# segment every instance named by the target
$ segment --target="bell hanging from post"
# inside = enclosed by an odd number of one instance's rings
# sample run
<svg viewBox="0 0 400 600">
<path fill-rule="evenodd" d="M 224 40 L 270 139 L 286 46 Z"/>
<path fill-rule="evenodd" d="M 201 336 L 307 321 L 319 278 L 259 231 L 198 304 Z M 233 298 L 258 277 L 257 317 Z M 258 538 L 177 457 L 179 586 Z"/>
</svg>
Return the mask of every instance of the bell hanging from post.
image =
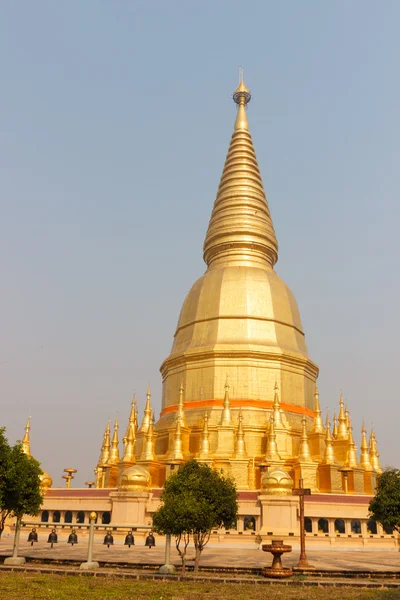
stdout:
<svg viewBox="0 0 400 600">
<path fill-rule="evenodd" d="M 67 543 L 71 544 L 71 546 L 78 543 L 78 537 L 75 529 L 72 529 L 71 533 L 70 533 L 68 538 Z"/>
<path fill-rule="evenodd" d="M 103 545 L 107 545 L 108 548 L 112 545 L 114 544 L 113 536 L 111 532 L 111 530 L 109 530 L 104 538 L 104 540 Z"/>
<path fill-rule="evenodd" d="M 129 530 L 127 536 L 126 534 L 124 545 L 128 545 L 129 549 L 131 546 L 131 545 L 135 545 L 134 537 L 133 534 L 132 530 Z"/>
<path fill-rule="evenodd" d="M 151 529 L 150 531 L 146 538 L 145 542 L 145 546 L 149 548 L 150 550 L 154 545 L 155 547 L 155 538 Z"/>
<path fill-rule="evenodd" d="M 35 542 L 38 542 L 38 535 L 36 529 L 37 528 L 33 528 L 31 532 L 29 533 L 27 542 L 31 542 L 31 545 L 32 547 Z"/>
<path fill-rule="evenodd" d="M 50 543 L 52 549 L 54 543 L 58 543 L 58 536 L 56 532 L 56 529 L 52 529 L 52 530 L 48 537 L 48 543 Z"/>
</svg>

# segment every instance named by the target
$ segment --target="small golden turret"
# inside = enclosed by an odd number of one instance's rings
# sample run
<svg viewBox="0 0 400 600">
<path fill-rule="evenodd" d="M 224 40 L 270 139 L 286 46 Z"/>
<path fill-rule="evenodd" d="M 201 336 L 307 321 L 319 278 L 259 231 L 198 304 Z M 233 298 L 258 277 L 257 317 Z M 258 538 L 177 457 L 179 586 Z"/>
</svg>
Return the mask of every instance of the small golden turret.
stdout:
<svg viewBox="0 0 400 600">
<path fill-rule="evenodd" d="M 376 437 L 373 429 L 372 428 L 371 432 L 369 449 L 370 461 L 373 468 L 376 473 L 380 474 L 383 472 L 382 471 L 379 460 L 379 455 L 377 449 Z"/>
<path fill-rule="evenodd" d="M 309 444 L 306 426 L 306 418 L 303 414 L 302 423 L 302 430 L 300 443 L 299 450 L 299 454 L 298 458 L 299 462 L 311 462 L 312 460 Z"/>
<path fill-rule="evenodd" d="M 101 453 L 100 455 L 98 464 L 99 466 L 103 465 L 108 464 L 110 456 L 111 449 L 110 434 L 110 421 L 109 421 L 104 433 L 103 439 L 103 443 L 101 449 Z"/>
<path fill-rule="evenodd" d="M 155 461 L 154 444 L 155 440 L 154 439 L 153 418 L 151 418 L 149 426 L 147 432 L 145 436 L 145 441 L 144 450 L 141 456 L 141 460 L 148 461 Z"/>
<path fill-rule="evenodd" d="M 325 448 L 323 460 L 323 464 L 335 464 L 336 460 L 335 459 L 333 444 L 330 428 L 330 422 L 327 414 L 326 421 L 326 425 Z"/>
<path fill-rule="evenodd" d="M 29 457 L 31 456 L 30 443 L 30 430 L 31 426 L 30 423 L 31 417 L 28 417 L 27 423 L 26 424 L 24 436 L 22 442 L 22 451 Z"/>
<path fill-rule="evenodd" d="M 232 424 L 232 420 L 230 406 L 229 392 L 229 388 L 228 377 L 226 379 L 225 388 L 225 392 L 223 408 L 221 419 L 221 425 L 224 426 L 231 426 Z"/>
<path fill-rule="evenodd" d="M 151 392 L 150 387 L 149 385 L 147 392 L 146 399 L 146 403 L 144 411 L 144 415 L 142 423 L 140 430 L 140 432 L 145 433 L 148 431 L 150 424 L 152 421 L 152 417 L 153 415 L 151 405 Z"/>
<path fill-rule="evenodd" d="M 346 403 L 345 411 L 346 425 L 349 430 L 350 424 L 350 418 L 348 406 Z"/>
<path fill-rule="evenodd" d="M 118 431 L 119 427 L 118 420 L 117 418 L 115 419 L 113 437 L 112 439 L 110 456 L 109 461 L 110 464 L 115 465 L 119 462 L 119 446 Z"/>
<path fill-rule="evenodd" d="M 346 466 L 351 469 L 356 468 L 358 467 L 357 461 L 356 446 L 354 442 L 352 431 L 353 430 L 350 420 L 348 429 L 349 435 L 348 442 L 349 440 L 349 447 L 347 455 Z"/>
<path fill-rule="evenodd" d="M 341 393 L 340 396 L 340 402 L 339 419 L 339 423 L 337 435 L 336 439 L 341 440 L 347 440 L 348 438 L 348 430 L 346 417 L 344 407 L 344 403 L 343 398 Z"/>
<path fill-rule="evenodd" d="M 371 463 L 368 446 L 366 431 L 365 425 L 363 422 L 361 434 L 360 457 L 360 466 L 369 472 L 373 470 Z"/>
<path fill-rule="evenodd" d="M 201 437 L 201 445 L 199 455 L 199 459 L 207 459 L 210 455 L 209 431 L 208 424 L 208 414 L 205 410 L 203 427 Z"/>
<path fill-rule="evenodd" d="M 333 439 L 337 439 L 338 433 L 338 425 L 337 420 L 336 411 L 334 411 L 333 426 L 333 431 L 332 433 Z"/>
<path fill-rule="evenodd" d="M 245 458 L 247 455 L 246 451 L 244 435 L 243 426 L 243 419 L 241 407 L 239 411 L 238 422 L 238 427 L 236 435 L 235 444 L 235 455 L 234 453 L 235 458 Z"/>
<path fill-rule="evenodd" d="M 187 427 L 184 408 L 184 390 L 182 381 L 180 386 L 179 393 L 179 401 L 177 413 L 177 417 L 179 417 L 181 425 L 181 427 L 187 428 Z"/>
<path fill-rule="evenodd" d="M 280 408 L 280 404 L 278 390 L 278 385 L 276 381 L 275 383 L 274 392 L 273 411 L 274 429 L 278 429 L 283 427 Z"/>
<path fill-rule="evenodd" d="M 180 416 L 178 414 L 176 418 L 176 423 L 174 437 L 173 451 L 172 452 L 170 458 L 175 461 L 183 460 L 182 443 L 181 420 Z"/>
<path fill-rule="evenodd" d="M 126 446 L 128 442 L 129 431 L 132 430 L 131 437 L 136 438 L 137 421 L 136 416 L 137 409 L 136 406 L 136 398 L 134 393 L 131 404 L 131 409 L 127 428 L 123 439 L 124 451 L 124 456 L 126 452 Z"/>
<path fill-rule="evenodd" d="M 315 415 L 313 424 L 311 432 L 314 433 L 324 433 L 324 428 L 321 413 L 319 401 L 319 395 L 317 386 L 315 390 L 314 403 L 314 411 Z"/>
<path fill-rule="evenodd" d="M 280 460 L 280 458 L 277 447 L 276 436 L 274 426 L 274 422 L 273 415 L 271 415 L 269 431 L 268 433 L 267 446 L 265 458 L 265 461 L 268 463 L 275 461 Z"/>
<path fill-rule="evenodd" d="M 127 433 L 125 438 L 124 453 L 122 461 L 131 463 L 135 462 L 135 445 L 136 439 L 134 423 L 128 425 Z"/>
</svg>

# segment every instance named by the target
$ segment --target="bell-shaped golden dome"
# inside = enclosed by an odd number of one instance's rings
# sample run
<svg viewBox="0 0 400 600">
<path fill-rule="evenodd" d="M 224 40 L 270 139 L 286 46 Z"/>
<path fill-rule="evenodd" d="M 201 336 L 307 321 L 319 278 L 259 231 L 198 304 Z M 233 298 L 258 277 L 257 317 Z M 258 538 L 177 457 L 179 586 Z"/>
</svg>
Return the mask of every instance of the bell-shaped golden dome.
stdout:
<svg viewBox="0 0 400 600">
<path fill-rule="evenodd" d="M 40 478 L 40 487 L 45 491 L 52 486 L 53 481 L 50 475 L 45 471 L 43 471 L 39 478 Z"/>
<path fill-rule="evenodd" d="M 150 474 L 146 469 L 142 467 L 137 465 L 133 465 L 122 472 L 119 488 L 119 491 L 147 491 L 151 483 L 151 478 Z"/>
<path fill-rule="evenodd" d="M 261 485 L 263 492 L 268 494 L 281 495 L 291 495 L 294 483 L 292 478 L 288 473 L 281 469 L 275 469 L 264 474 L 261 481 Z"/>
</svg>

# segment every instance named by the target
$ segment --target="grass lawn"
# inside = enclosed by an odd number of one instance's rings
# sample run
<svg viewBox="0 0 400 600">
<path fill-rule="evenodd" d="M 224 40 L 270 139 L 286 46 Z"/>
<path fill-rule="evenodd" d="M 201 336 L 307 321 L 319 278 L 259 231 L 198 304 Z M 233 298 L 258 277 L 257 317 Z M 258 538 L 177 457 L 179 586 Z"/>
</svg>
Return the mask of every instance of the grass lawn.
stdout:
<svg viewBox="0 0 400 600">
<path fill-rule="evenodd" d="M 234 584 L 225 584 L 186 582 L 161 582 L 145 581 L 107 577 L 101 578 L 53 575 L 30 573 L 18 573 L 0 572 L 0 600 L 172 600 L 199 599 L 216 600 L 232 599 L 239 600 L 259 600 L 273 597 L 276 600 L 330 600 L 334 597 L 344 600 L 364 599 L 373 600 L 399 600 L 400 590 L 356 590 L 349 588 L 331 588 L 321 589 L 309 587 L 303 588 L 274 585 L 270 586 Z"/>
</svg>

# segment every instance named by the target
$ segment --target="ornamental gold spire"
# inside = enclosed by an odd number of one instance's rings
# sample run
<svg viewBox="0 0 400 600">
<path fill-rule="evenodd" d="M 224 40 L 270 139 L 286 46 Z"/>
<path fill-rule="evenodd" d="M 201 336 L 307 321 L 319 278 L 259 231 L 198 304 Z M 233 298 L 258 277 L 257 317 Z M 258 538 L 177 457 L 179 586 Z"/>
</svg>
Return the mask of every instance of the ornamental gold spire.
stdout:
<svg viewBox="0 0 400 600">
<path fill-rule="evenodd" d="M 373 470 L 371 463 L 368 446 L 366 431 L 365 425 L 363 422 L 362 429 L 362 433 L 360 449 L 360 466 L 369 472 Z"/>
<path fill-rule="evenodd" d="M 268 434 L 267 445 L 265 460 L 268 463 L 274 461 L 280 460 L 280 458 L 277 447 L 276 436 L 275 432 L 274 425 L 273 415 L 271 415 L 270 422 L 270 426 Z"/>
<path fill-rule="evenodd" d="M 183 399 L 184 391 L 183 384 L 182 381 L 180 386 L 179 393 L 179 401 L 177 413 L 177 417 L 179 417 L 181 425 L 181 427 L 187 428 L 186 417 L 185 419 L 184 402 L 184 397 Z"/>
<path fill-rule="evenodd" d="M 151 418 L 148 429 L 145 435 L 145 441 L 144 448 L 143 452 L 141 456 L 141 460 L 150 461 L 155 460 L 154 447 L 154 441 L 153 418 Z"/>
<path fill-rule="evenodd" d="M 174 435 L 173 450 L 171 454 L 171 459 L 176 461 L 179 460 L 183 460 L 182 443 L 181 420 L 180 416 L 177 414 L 176 421 L 175 431 Z"/>
<path fill-rule="evenodd" d="M 382 474 L 382 471 L 379 460 L 379 454 L 377 450 L 377 448 L 376 437 L 373 429 L 371 430 L 369 450 L 370 457 L 370 461 L 373 468 L 378 474 Z"/>
<path fill-rule="evenodd" d="M 353 430 L 350 420 L 349 422 L 349 426 L 348 430 L 349 434 L 349 448 L 347 454 L 346 466 L 350 468 L 357 468 L 357 463 L 356 446 L 354 442 L 352 431 Z"/>
<path fill-rule="evenodd" d="M 25 431 L 24 436 L 22 442 L 22 451 L 29 457 L 31 456 L 30 443 L 30 431 L 31 427 L 30 423 L 31 417 L 29 416 L 25 427 Z"/>
<path fill-rule="evenodd" d="M 325 446 L 325 450 L 323 460 L 323 464 L 333 464 L 336 462 L 334 453 L 333 442 L 330 429 L 330 422 L 327 414 L 326 421 L 326 427 Z"/>
<path fill-rule="evenodd" d="M 235 444 L 235 455 L 234 453 L 235 458 L 243 458 L 247 456 L 245 445 L 243 426 L 242 421 L 243 423 L 243 419 L 241 407 L 239 411 L 238 422 L 238 427 L 236 435 Z"/>
<path fill-rule="evenodd" d="M 333 432 L 332 434 L 334 439 L 336 439 L 338 435 L 338 426 L 337 422 L 336 411 L 334 411 L 333 426 Z"/>
<path fill-rule="evenodd" d="M 350 426 L 350 417 L 348 405 L 346 403 L 345 411 L 346 425 L 348 429 Z"/>
<path fill-rule="evenodd" d="M 115 419 L 113 437 L 112 439 L 110 456 L 109 461 L 110 464 L 117 464 L 119 461 L 119 446 L 118 431 L 119 427 L 118 420 L 117 418 Z"/>
<path fill-rule="evenodd" d="M 338 440 L 343 440 L 348 439 L 348 432 L 347 421 L 344 408 L 344 402 L 342 394 L 340 394 L 340 400 L 339 419 L 339 423 L 337 437 Z"/>
<path fill-rule="evenodd" d="M 231 426 L 232 424 L 230 405 L 229 394 L 229 388 L 228 377 L 226 378 L 225 389 L 225 393 L 221 421 L 221 425 L 224 426 Z"/>
<path fill-rule="evenodd" d="M 209 432 L 208 423 L 208 414 L 205 410 L 203 427 L 201 437 L 201 444 L 199 456 L 200 459 L 208 458 L 210 454 Z"/>
<path fill-rule="evenodd" d="M 231 140 L 204 244 L 204 259 L 208 266 L 215 261 L 252 261 L 266 263 L 273 267 L 278 258 L 278 246 L 251 136 L 248 129 L 246 106 L 252 97 L 241 76 L 240 84 L 233 95 L 233 100 L 238 106 L 237 115 Z"/>
<path fill-rule="evenodd" d="M 110 433 L 110 420 L 104 432 L 103 441 L 103 443 L 101 449 L 101 453 L 99 459 L 99 465 L 104 465 L 108 464 L 111 450 Z"/>
<path fill-rule="evenodd" d="M 151 400 L 151 392 L 150 387 L 149 385 L 147 392 L 146 399 L 146 403 L 144 411 L 144 415 L 142 423 L 140 430 L 140 432 L 146 433 L 148 431 L 150 424 L 152 421 L 152 415 L 153 417 L 150 398 Z"/>
<path fill-rule="evenodd" d="M 283 426 L 282 420 L 281 417 L 280 404 L 278 390 L 278 385 L 276 381 L 275 383 L 274 392 L 273 411 L 274 429 L 277 428 L 282 428 Z"/>
<path fill-rule="evenodd" d="M 124 452 L 124 456 L 126 453 L 126 447 L 128 443 L 128 439 L 130 436 L 130 441 L 135 441 L 136 437 L 137 421 L 136 415 L 137 411 L 137 406 L 135 394 L 134 393 L 131 404 L 131 409 L 128 424 L 123 440 Z"/>
<path fill-rule="evenodd" d="M 317 386 L 315 390 L 314 403 L 314 411 L 315 415 L 312 429 L 312 433 L 324 433 L 324 428 L 322 420 L 320 407 L 319 400 L 319 394 Z"/>
<path fill-rule="evenodd" d="M 136 439 L 134 426 L 128 426 L 125 440 L 124 449 L 124 453 L 122 461 L 125 462 L 135 462 L 135 445 Z"/>
<path fill-rule="evenodd" d="M 309 444 L 306 426 L 306 418 L 303 414 L 302 423 L 302 430 L 300 443 L 299 450 L 299 454 L 298 458 L 299 462 L 311 462 L 312 460 Z"/>
</svg>

